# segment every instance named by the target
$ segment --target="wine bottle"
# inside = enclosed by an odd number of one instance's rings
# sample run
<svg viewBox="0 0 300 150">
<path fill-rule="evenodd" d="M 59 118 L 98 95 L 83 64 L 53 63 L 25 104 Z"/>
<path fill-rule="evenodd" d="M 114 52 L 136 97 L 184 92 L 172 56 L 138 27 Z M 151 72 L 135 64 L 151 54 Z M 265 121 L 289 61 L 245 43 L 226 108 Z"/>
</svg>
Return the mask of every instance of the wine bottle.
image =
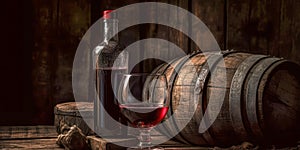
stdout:
<svg viewBox="0 0 300 150">
<path fill-rule="evenodd" d="M 127 133 L 126 129 L 121 128 L 120 123 L 127 124 L 120 114 L 120 109 L 118 106 L 118 102 L 116 94 L 118 89 L 118 85 L 122 76 L 121 75 L 122 73 L 126 73 L 128 69 L 128 53 L 124 52 L 123 48 L 119 42 L 118 35 L 118 21 L 114 16 L 110 14 L 112 10 L 106 10 L 103 12 L 104 24 L 104 34 L 103 41 L 95 47 L 93 51 L 93 55 L 94 69 L 96 74 L 95 78 L 96 90 L 96 95 L 94 101 L 94 126 L 96 133 L 101 133 L 101 135 L 109 136 L 112 135 L 116 136 Z"/>
</svg>

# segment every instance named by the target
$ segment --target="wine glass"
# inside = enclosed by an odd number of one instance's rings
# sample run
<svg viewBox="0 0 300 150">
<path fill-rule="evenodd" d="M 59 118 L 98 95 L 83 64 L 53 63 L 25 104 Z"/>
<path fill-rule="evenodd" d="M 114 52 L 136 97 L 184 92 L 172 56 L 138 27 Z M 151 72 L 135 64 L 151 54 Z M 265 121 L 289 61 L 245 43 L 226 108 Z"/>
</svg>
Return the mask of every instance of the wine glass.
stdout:
<svg viewBox="0 0 300 150">
<path fill-rule="evenodd" d="M 121 113 L 127 120 L 132 126 L 139 129 L 140 134 L 138 138 L 139 142 L 137 149 L 149 149 L 153 146 L 151 143 L 151 137 L 150 133 L 151 129 L 160 123 L 164 119 L 169 107 L 169 94 L 167 80 L 165 74 L 155 74 L 139 73 L 137 74 L 124 74 L 121 81 L 119 90 L 118 95 L 119 105 Z"/>
</svg>

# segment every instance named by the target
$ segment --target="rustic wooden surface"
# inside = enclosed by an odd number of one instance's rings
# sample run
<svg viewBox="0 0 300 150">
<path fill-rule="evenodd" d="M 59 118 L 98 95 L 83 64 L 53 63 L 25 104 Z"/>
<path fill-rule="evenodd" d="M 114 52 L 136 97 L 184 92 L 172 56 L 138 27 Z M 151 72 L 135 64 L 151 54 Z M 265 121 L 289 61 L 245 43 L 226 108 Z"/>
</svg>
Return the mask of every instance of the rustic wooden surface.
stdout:
<svg viewBox="0 0 300 150">
<path fill-rule="evenodd" d="M 226 6 L 226 0 L 216 0 L 212 1 L 200 0 L 189 0 L 190 6 L 192 8 L 189 8 L 192 13 L 196 16 L 208 27 L 210 31 L 214 36 L 219 45 L 220 49 L 224 49 L 223 50 L 227 49 L 226 45 L 226 28 L 227 30 L 225 22 L 227 21 L 225 9 L 226 9 L 225 4 Z M 206 40 L 204 39 L 199 39 L 199 34 L 202 34 L 197 30 L 192 28 L 193 29 L 190 29 L 192 33 L 198 34 L 197 36 L 197 40 L 204 41 Z M 195 44 L 191 43 L 191 51 L 195 50 L 199 50 L 199 49 Z"/>
<path fill-rule="evenodd" d="M 42 138 L 38 139 L 29 139 L 11 140 L 0 140 L 0 149 L 7 150 L 23 150 L 28 149 L 49 149 L 60 150 L 64 150 L 64 148 L 60 148 L 56 143 L 55 144 L 56 138 Z"/>
<path fill-rule="evenodd" d="M 298 114 L 300 106 L 300 95 L 299 91 L 300 87 L 300 78 L 299 80 L 300 72 L 298 71 L 290 71 L 295 70 L 296 66 L 288 61 L 279 61 L 271 66 L 266 72 L 261 79 L 259 87 L 257 90 L 258 102 L 258 109 L 259 107 L 258 115 L 260 123 L 262 119 L 268 118 L 264 123 L 265 129 L 269 135 L 268 139 L 272 139 L 280 141 L 283 140 L 276 139 L 276 135 L 280 135 L 280 137 L 288 136 L 285 133 L 300 133 L 299 125 L 291 123 L 296 120 L 300 122 Z M 294 128 L 298 131 L 287 131 Z M 285 119 L 284 123 L 274 123 L 277 122 L 281 122 Z M 290 100 L 295 99 L 295 102 Z M 286 76 L 283 79 L 282 76 Z M 260 114 L 264 112 L 264 115 Z M 292 137 L 292 134 L 288 137 Z M 280 113 L 283 115 L 278 115 Z M 299 68 L 296 70 L 300 70 Z"/>
<path fill-rule="evenodd" d="M 57 135 L 55 126 L 0 126 L 0 149 L 16 150 L 29 149 L 51 149 L 60 150 L 65 149 L 60 147 L 56 144 Z M 99 150 L 103 149 L 112 150 L 125 149 L 127 148 L 113 144 L 95 136 L 87 136 L 88 140 L 90 144 L 90 148 L 93 150 Z M 169 141 L 161 145 L 163 148 L 170 150 L 182 149 L 187 150 L 192 150 L 196 149 L 200 150 L 209 149 L 213 149 L 207 147 L 191 146 L 172 141 Z M 132 143 L 136 144 L 137 142 L 136 138 L 131 138 L 129 139 L 119 139 L 117 143 Z M 154 137 L 155 140 L 159 140 L 159 137 Z"/>
<path fill-rule="evenodd" d="M 166 123 L 162 131 L 174 133 L 178 127 L 184 129 L 174 138 L 185 143 L 199 145 L 209 145 L 230 146 L 245 141 L 250 141 L 257 144 L 261 143 L 282 144 L 295 144 L 300 137 L 299 130 L 296 126 L 300 121 L 298 111 L 300 111 L 298 95 L 296 91 L 299 91 L 299 79 L 297 79 L 299 66 L 295 64 L 280 58 L 271 57 L 264 55 L 256 55 L 234 51 L 228 51 L 224 54 L 216 53 L 197 53 L 190 56 L 188 60 L 183 58 L 175 61 L 169 65 L 165 64 L 154 72 L 165 73 L 170 84 L 170 89 L 171 93 L 170 97 L 172 102 L 168 116 L 175 115 L 176 120 L 172 120 Z M 206 132 L 202 134 L 198 133 L 199 126 L 205 111 L 210 119 L 216 116 L 216 119 Z M 257 56 L 257 63 L 248 63 L 249 69 L 243 64 L 245 60 L 251 57 L 250 61 L 253 61 L 252 56 Z M 271 95 L 277 95 L 278 99 L 281 104 L 275 104 L 275 99 L 268 96 Z M 207 61 L 212 63 L 212 71 L 207 67 Z M 266 92 L 258 91 L 258 86 L 263 86 Z M 220 104 L 220 99 L 224 99 L 221 105 L 219 113 L 217 108 Z M 277 131 L 272 126 L 271 122 L 277 125 Z M 284 79 L 278 80 L 276 76 L 280 76 Z M 193 114 L 191 121 L 187 116 Z M 185 122 L 189 122 L 184 127 L 181 125 Z M 282 67 L 270 67 L 275 64 Z M 219 61 L 224 57 L 224 64 Z M 241 81 L 235 81 L 244 76 Z M 194 106 L 197 100 L 199 106 Z M 271 103 L 266 106 L 262 103 Z M 273 105 L 279 106 L 277 110 Z M 222 74 L 226 69 L 226 75 Z M 264 80 L 260 80 L 264 74 Z M 242 84 L 236 87 L 237 83 Z M 222 84 L 225 80 L 227 84 Z M 276 90 L 274 89 L 275 83 L 276 85 Z M 280 131 L 282 134 L 276 134 Z M 264 122 L 268 122 L 267 126 Z M 274 129 L 270 132 L 270 128 Z M 200 90 L 195 92 L 195 89 Z M 283 92 L 285 90 L 290 92 Z M 180 105 L 181 109 L 178 109 Z"/>
<path fill-rule="evenodd" d="M 54 126 L 0 126 L 0 149 L 6 150 L 14 150 L 37 149 L 49 149 L 62 150 L 65 148 L 60 148 L 56 143 L 57 134 L 55 130 L 56 130 Z M 228 150 L 245 149 L 252 144 L 245 142 L 239 145 L 232 146 L 228 148 L 212 147 L 203 147 L 187 145 L 170 140 L 160 145 L 167 150 L 208 150 L 212 149 L 219 150 L 223 149 L 224 150 Z M 102 149 L 111 150 L 120 150 L 127 149 L 106 141 L 105 140 L 95 136 L 87 136 L 89 142 L 91 150 L 98 150 Z M 128 139 L 119 139 L 118 142 L 127 143 L 131 142 L 135 143 L 137 142 L 136 138 L 132 138 Z M 288 147 L 284 148 L 282 147 L 279 149 L 286 150 L 295 150 L 300 147 L 295 146 L 293 147 Z M 275 147 L 258 147 L 261 149 L 278 149 Z M 152 138 L 155 140 L 159 140 L 160 139 L 159 135 Z"/>
<path fill-rule="evenodd" d="M 111 150 L 124 150 L 127 148 L 105 141 L 105 140 L 98 137 L 92 136 L 88 136 L 88 139 L 91 145 L 91 149 L 94 150 L 104 149 Z M 214 148 L 208 147 L 204 147 L 187 145 L 172 141 L 168 141 L 160 145 L 162 147 L 167 150 L 175 150 L 179 149 L 186 150 L 209 150 Z M 135 145 L 138 143 L 135 137 L 130 139 L 125 139 L 127 140 L 121 139 L 122 140 L 114 139 L 118 142 L 115 143 L 119 143 L 123 145 Z M 160 137 L 151 137 L 155 140 L 159 140 Z"/>
<path fill-rule="evenodd" d="M 27 138 L 55 138 L 57 135 L 57 133 L 52 131 L 56 131 L 55 130 L 54 126 L 0 126 L 0 140 L 20 139 Z"/>
<path fill-rule="evenodd" d="M 50 149 L 61 150 L 64 148 L 61 148 L 55 143 L 57 136 L 56 130 L 54 126 L 0 126 L 0 149 L 16 150 L 29 149 Z"/>
<path fill-rule="evenodd" d="M 49 1 L 32 0 L 33 12 L 34 42 L 35 40 L 32 56 L 32 79 L 33 95 L 34 103 L 33 101 L 34 110 L 36 111 L 33 122 L 38 124 L 51 124 L 53 119 L 53 115 L 52 111 L 55 104 L 66 101 L 69 101 L 73 99 L 72 86 L 72 80 L 71 75 L 73 59 L 78 43 L 90 24 L 90 4 L 82 0 L 72 1 L 59 0 Z"/>
<path fill-rule="evenodd" d="M 227 18 L 228 25 L 228 48 L 241 49 L 250 52 L 274 55 L 274 56 L 287 58 L 300 63 L 300 50 L 299 52 L 300 44 L 299 39 L 300 11 L 299 7 L 300 2 L 296 0 L 287 1 L 281 0 L 275 0 L 271 1 L 265 0 L 252 0 L 232 1 L 228 0 L 228 20 Z"/>
</svg>

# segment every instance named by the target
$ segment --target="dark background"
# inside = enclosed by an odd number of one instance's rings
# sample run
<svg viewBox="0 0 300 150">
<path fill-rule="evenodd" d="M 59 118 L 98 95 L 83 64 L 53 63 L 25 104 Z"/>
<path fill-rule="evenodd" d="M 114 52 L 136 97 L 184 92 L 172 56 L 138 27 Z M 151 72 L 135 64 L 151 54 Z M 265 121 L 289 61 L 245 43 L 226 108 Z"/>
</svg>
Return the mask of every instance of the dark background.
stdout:
<svg viewBox="0 0 300 150">
<path fill-rule="evenodd" d="M 1 81 L 0 114 L 0 125 L 22 125 L 53 124 L 53 107 L 58 103 L 69 101 L 74 101 L 71 80 L 72 65 L 75 52 L 81 38 L 91 25 L 101 16 L 101 12 L 106 9 L 116 9 L 126 5 L 144 1 L 132 0 L 123 1 L 113 0 L 18 0 L 10 1 L 6 0 L 2 6 L 1 13 Z M 235 49 L 253 53 L 267 54 L 292 60 L 300 64 L 300 11 L 300 0 L 216 0 L 212 1 L 204 0 L 161 0 L 157 1 L 172 4 L 188 10 L 200 18 L 209 28 L 214 35 L 222 49 Z M 125 46 L 140 39 L 151 38 L 162 38 L 172 42 L 189 53 L 197 49 L 195 45 L 183 34 L 169 27 L 152 24 L 145 24 L 138 26 L 134 26 L 120 32 L 120 39 Z M 141 68 L 145 70 L 151 70 L 161 62 L 151 60 L 142 64 Z M 179 22 L 188 22 L 187 18 L 178 18 Z M 190 32 L 197 32 L 190 28 Z M 161 15 L 168 15 L 166 12 Z"/>
</svg>

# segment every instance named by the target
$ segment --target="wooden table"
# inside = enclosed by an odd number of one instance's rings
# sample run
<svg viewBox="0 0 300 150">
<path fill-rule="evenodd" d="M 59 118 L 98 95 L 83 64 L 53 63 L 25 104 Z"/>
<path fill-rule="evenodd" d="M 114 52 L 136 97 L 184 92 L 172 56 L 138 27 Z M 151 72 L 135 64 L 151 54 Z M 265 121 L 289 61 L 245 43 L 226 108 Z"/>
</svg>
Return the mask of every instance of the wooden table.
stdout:
<svg viewBox="0 0 300 150">
<path fill-rule="evenodd" d="M 0 149 L 16 150 L 29 149 L 47 149 L 62 150 L 65 148 L 61 148 L 56 144 L 56 140 L 58 135 L 54 126 L 0 126 Z M 103 149 L 110 150 L 122 150 L 126 148 L 115 145 L 95 136 L 87 136 L 88 140 L 90 144 L 91 150 L 99 150 Z M 188 150 L 206 150 L 212 148 L 202 147 L 193 147 L 186 145 L 181 144 L 173 141 L 169 141 L 162 145 L 165 149 L 170 150 L 177 150 L 181 149 Z M 128 142 L 123 140 L 122 142 Z"/>
<path fill-rule="evenodd" d="M 43 149 L 60 150 L 65 149 L 60 147 L 56 144 L 56 140 L 58 135 L 54 126 L 0 126 L 0 149 L 6 150 L 14 150 L 37 149 Z M 104 149 L 109 150 L 122 150 L 126 148 L 115 145 L 95 136 L 88 136 L 87 138 L 89 143 L 92 150 L 100 150 Z M 186 145 L 173 141 L 169 141 L 161 145 L 164 149 L 169 150 L 210 150 L 215 149 L 220 150 L 220 148 L 204 147 Z M 296 150 L 300 148 L 296 146 L 294 147 L 280 148 L 283 150 Z M 132 139 L 124 139 L 119 142 L 127 142 Z M 235 148 L 232 147 L 224 150 L 231 150 Z M 264 147 L 260 149 L 265 149 Z"/>
<path fill-rule="evenodd" d="M 54 126 L 1 126 L 0 129 L 0 149 L 16 150 L 29 149 L 47 149 L 62 150 L 65 148 L 61 148 L 55 143 L 57 136 L 56 130 Z"/>
</svg>

